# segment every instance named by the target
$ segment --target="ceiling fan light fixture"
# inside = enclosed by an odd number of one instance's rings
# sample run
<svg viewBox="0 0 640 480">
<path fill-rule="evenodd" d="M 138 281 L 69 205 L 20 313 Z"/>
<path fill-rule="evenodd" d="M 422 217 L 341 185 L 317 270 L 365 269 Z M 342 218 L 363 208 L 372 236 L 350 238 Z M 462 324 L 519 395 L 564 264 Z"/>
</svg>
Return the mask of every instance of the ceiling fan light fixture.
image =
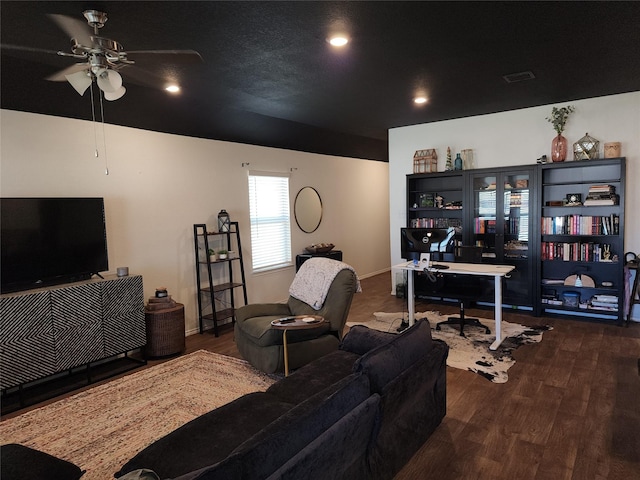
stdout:
<svg viewBox="0 0 640 480">
<path fill-rule="evenodd" d="M 86 70 L 82 70 L 65 76 L 67 80 L 78 93 L 82 96 L 87 89 L 92 84 L 92 80 L 89 74 Z"/>
<path fill-rule="evenodd" d="M 181 89 L 180 88 L 178 85 L 172 84 L 170 85 L 169 85 L 164 89 L 167 91 L 174 94 L 179 93 Z"/>
<path fill-rule="evenodd" d="M 420 95 L 415 97 L 414 96 L 413 102 L 418 105 L 421 105 L 427 103 L 428 100 L 426 96 Z"/>
<path fill-rule="evenodd" d="M 99 87 L 103 92 L 108 93 L 113 93 L 119 90 L 122 86 L 122 78 L 120 74 L 114 70 L 107 69 L 97 75 L 97 82 Z"/>
<path fill-rule="evenodd" d="M 108 92 L 104 91 L 104 98 L 109 101 L 113 101 L 118 99 L 122 97 L 126 92 L 126 88 L 122 85 L 120 88 L 113 92 Z"/>
</svg>

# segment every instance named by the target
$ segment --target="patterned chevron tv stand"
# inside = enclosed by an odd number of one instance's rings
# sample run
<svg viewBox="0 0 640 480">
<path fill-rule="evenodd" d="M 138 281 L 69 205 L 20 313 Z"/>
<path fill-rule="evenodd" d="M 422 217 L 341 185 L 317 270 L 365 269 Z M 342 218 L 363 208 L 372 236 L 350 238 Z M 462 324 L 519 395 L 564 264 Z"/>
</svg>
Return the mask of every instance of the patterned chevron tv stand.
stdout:
<svg viewBox="0 0 640 480">
<path fill-rule="evenodd" d="M 2 368 L 0 379 L 4 408 L 8 395 L 16 392 L 22 397 L 23 391 L 43 378 L 66 372 L 70 375 L 82 371 L 87 383 L 94 381 L 91 367 L 99 361 L 123 355 L 131 363 L 128 353 L 144 346 L 146 342 L 145 327 L 143 284 L 141 275 L 124 277 L 108 276 L 103 279 L 94 279 L 75 283 L 0 295 L 0 361 Z M 145 360 L 136 360 L 138 365 Z"/>
</svg>

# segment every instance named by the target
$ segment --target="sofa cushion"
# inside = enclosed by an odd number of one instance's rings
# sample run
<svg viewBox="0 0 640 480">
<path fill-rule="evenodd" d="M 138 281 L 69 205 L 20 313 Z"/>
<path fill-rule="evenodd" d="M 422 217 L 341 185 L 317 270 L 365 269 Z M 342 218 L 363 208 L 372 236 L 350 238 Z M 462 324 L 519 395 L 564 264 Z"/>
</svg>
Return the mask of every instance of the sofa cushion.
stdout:
<svg viewBox="0 0 640 480">
<path fill-rule="evenodd" d="M 359 355 L 363 355 L 374 348 L 391 342 L 398 335 L 372 329 L 362 325 L 354 325 L 345 336 L 340 346 L 340 349 L 355 353 Z"/>
<path fill-rule="evenodd" d="M 329 386 L 348 376 L 352 373 L 353 366 L 359 356 L 349 352 L 339 350 L 330 353 L 300 368 L 290 375 L 270 386 L 266 392 L 277 396 L 280 400 L 294 404 L 298 404 Z"/>
<path fill-rule="evenodd" d="M 399 335 L 395 335 L 391 341 L 383 345 L 377 347 L 365 354 L 356 361 L 353 368 L 354 372 L 362 372 L 368 376 L 371 383 L 372 391 L 380 393 L 388 383 L 421 357 L 427 354 L 433 343 L 429 321 L 423 318 Z"/>
<path fill-rule="evenodd" d="M 448 346 L 440 340 L 434 340 L 428 352 L 390 381 L 381 392 L 382 402 L 382 421 L 374 441 L 368 452 L 368 463 L 371 470 L 371 478 L 393 478 L 421 447 L 441 422 L 446 413 L 446 360 L 448 352 Z M 400 437 L 403 442 L 397 442 Z"/>
<path fill-rule="evenodd" d="M 137 469 L 149 469 L 157 473 L 162 478 L 176 477 L 219 462 L 227 457 L 233 449 L 270 423 L 292 408 L 292 404 L 284 402 L 275 396 L 264 392 L 258 392 L 245 395 L 229 403 L 200 416 L 158 440 L 137 454 L 122 467 L 114 476 L 118 477 Z"/>
<path fill-rule="evenodd" d="M 49 454 L 18 444 L 8 444 L 0 446 L 0 466 L 3 480 L 21 480 L 25 479 L 52 480 L 77 480 L 85 473 L 79 467 L 70 462 L 58 458 Z"/>
<path fill-rule="evenodd" d="M 268 477 L 267 480 L 324 480 L 329 479 L 368 480 L 372 478 L 368 473 L 366 465 L 366 454 L 379 413 L 380 395 L 374 394 L 352 410 Z"/>
<path fill-rule="evenodd" d="M 369 380 L 361 374 L 353 374 L 343 379 L 309 398 L 284 414 L 241 445 L 235 450 L 233 456 L 237 458 L 242 468 L 242 478 L 249 479 L 265 478 L 285 463 L 338 421 L 370 396 Z"/>
</svg>

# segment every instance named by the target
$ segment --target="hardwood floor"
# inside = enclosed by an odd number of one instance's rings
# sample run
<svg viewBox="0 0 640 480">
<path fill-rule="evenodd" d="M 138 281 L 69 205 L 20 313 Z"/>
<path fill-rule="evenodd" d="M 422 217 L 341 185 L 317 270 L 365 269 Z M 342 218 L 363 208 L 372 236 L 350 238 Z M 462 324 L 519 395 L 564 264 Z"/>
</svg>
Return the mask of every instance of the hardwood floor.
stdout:
<svg viewBox="0 0 640 480">
<path fill-rule="evenodd" d="M 504 311 L 504 320 L 530 325 L 551 324 L 554 329 L 545 333 L 541 343 L 522 347 L 515 351 L 516 364 L 509 370 L 509 382 L 496 385 L 475 373 L 447 368 L 448 410 L 443 423 L 397 476 L 396 480 L 426 479 L 451 480 L 457 479 L 578 480 L 594 479 L 625 480 L 640 477 L 640 324 L 622 327 L 596 322 L 536 317 L 514 311 Z M 369 319 L 374 311 L 396 312 L 406 310 L 405 301 L 390 294 L 389 273 L 362 280 L 363 292 L 355 295 L 349 317 L 350 322 Z M 232 331 L 228 330 L 218 338 L 208 333 L 187 337 L 187 353 L 201 349 L 238 357 Z M 417 302 L 416 311 L 437 310 L 443 313 L 454 313 L 458 307 L 436 303 Z M 492 309 L 480 310 L 471 308 L 467 314 L 487 317 L 492 315 Z M 165 360 L 152 360 L 145 369 Z M 2 419 L 24 413 L 25 409 L 8 415 Z"/>
</svg>

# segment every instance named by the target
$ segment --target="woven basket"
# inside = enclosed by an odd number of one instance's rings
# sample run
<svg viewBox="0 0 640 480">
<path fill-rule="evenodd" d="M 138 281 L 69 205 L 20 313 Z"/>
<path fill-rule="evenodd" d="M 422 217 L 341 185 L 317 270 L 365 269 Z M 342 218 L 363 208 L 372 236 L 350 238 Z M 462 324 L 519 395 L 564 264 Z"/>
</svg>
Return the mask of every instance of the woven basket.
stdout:
<svg viewBox="0 0 640 480">
<path fill-rule="evenodd" d="M 176 303 L 174 307 L 163 310 L 145 310 L 146 334 L 147 341 L 145 352 L 147 357 L 158 357 L 171 355 L 181 353 L 185 348 L 185 329 L 184 308 L 183 304 Z"/>
</svg>

